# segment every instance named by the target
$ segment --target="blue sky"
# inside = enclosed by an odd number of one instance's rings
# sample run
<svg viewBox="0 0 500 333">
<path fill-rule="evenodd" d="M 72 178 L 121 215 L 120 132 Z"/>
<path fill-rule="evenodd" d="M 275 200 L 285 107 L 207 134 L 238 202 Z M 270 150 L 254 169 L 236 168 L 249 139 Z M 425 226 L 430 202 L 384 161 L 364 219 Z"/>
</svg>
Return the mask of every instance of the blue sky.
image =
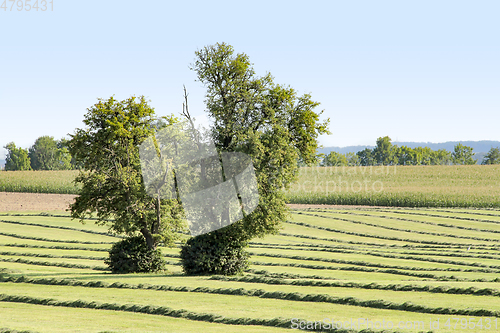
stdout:
<svg viewBox="0 0 500 333">
<path fill-rule="evenodd" d="M 146 95 L 159 115 L 181 112 L 183 83 L 188 88 L 191 112 L 201 120 L 204 114 L 204 89 L 189 68 L 194 59 L 194 52 L 206 45 L 223 42 L 233 45 L 236 51 L 248 54 L 259 75 L 271 72 L 277 83 L 288 84 L 300 93 L 310 93 L 331 120 L 332 135 L 321 137 L 323 146 L 342 146 L 374 143 L 377 137 L 388 135 L 395 141 L 415 141 L 438 142 L 457 140 L 500 140 L 500 45 L 498 41 L 500 1 L 299 1 L 260 1 L 244 2 L 222 1 L 81 1 L 53 0 L 53 11 L 19 11 L 7 0 L 7 10 L 0 9 L 0 148 L 11 141 L 27 149 L 39 136 L 50 135 L 58 139 L 80 127 L 86 110 L 100 98 L 114 97 L 121 99 L 134 95 Z M 0 149 L 0 159 L 6 151 Z"/>
</svg>

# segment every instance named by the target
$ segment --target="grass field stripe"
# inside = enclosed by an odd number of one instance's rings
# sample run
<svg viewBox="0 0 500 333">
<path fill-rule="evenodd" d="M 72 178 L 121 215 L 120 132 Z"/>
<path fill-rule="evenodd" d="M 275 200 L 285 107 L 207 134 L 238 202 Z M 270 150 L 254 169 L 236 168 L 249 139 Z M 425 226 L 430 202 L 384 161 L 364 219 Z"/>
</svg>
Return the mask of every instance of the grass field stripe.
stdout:
<svg viewBox="0 0 500 333">
<path fill-rule="evenodd" d="M 61 267 L 67 268 L 88 269 L 100 271 L 109 271 L 109 268 L 101 266 L 91 266 L 79 264 L 49 262 L 33 261 L 20 258 L 16 259 L 6 258 L 0 258 L 0 262 L 5 262 L 18 263 L 32 265 L 46 266 Z"/>
<path fill-rule="evenodd" d="M 470 221 L 480 222 L 485 223 L 500 224 L 500 221 L 490 220 L 481 219 L 477 219 L 462 217 L 456 217 L 444 215 L 423 213 L 416 212 L 402 211 L 397 211 L 379 210 L 382 212 L 401 214 L 414 215 L 432 217 L 441 218 L 445 218 L 457 220 Z"/>
<path fill-rule="evenodd" d="M 87 241 L 67 240 L 52 239 L 36 237 L 28 236 L 24 236 L 15 234 L 0 232 L 0 235 L 10 237 L 21 239 L 26 239 L 39 241 L 50 242 L 67 243 L 88 244 L 97 244 L 101 245 L 106 244 L 114 244 L 114 242 L 97 242 Z"/>
<path fill-rule="evenodd" d="M 196 287 L 142 284 L 134 285 L 119 283 L 108 283 L 104 281 L 83 281 L 67 279 L 56 279 L 30 278 L 25 276 L 9 277 L 0 277 L 0 282 L 24 283 L 42 285 L 73 286 L 73 287 L 94 288 L 138 289 L 158 291 L 183 292 L 187 292 L 256 297 L 286 300 L 303 301 L 303 299 L 315 299 L 315 302 L 323 302 L 321 297 L 332 295 L 322 294 L 311 294 L 303 295 L 302 299 L 295 296 L 299 293 L 293 292 L 276 294 L 276 291 L 266 291 L 262 289 L 225 288 Z M 257 277 L 238 277 L 212 276 L 209 280 L 266 284 L 275 285 L 307 286 L 324 287 L 353 288 L 375 290 L 384 290 L 406 292 L 418 292 L 446 294 L 454 294 L 480 296 L 487 296 L 500 297 L 500 291 L 488 288 L 483 289 L 423 286 L 407 285 L 387 285 L 347 283 L 339 282 L 309 281 L 302 280 L 290 282 L 280 279 L 276 279 Z M 279 298 L 274 298 L 277 294 Z"/>
<path fill-rule="evenodd" d="M 38 253 L 22 253 L 16 252 L 2 251 L 4 252 L 0 252 L 0 255 L 9 256 L 22 256 L 29 257 L 50 258 L 54 258 L 75 259 L 96 260 L 102 261 L 106 259 L 106 257 L 93 257 L 89 256 L 71 255 L 58 255 Z"/>
<path fill-rule="evenodd" d="M 306 227 L 330 232 L 356 236 L 368 238 L 372 238 L 397 241 L 414 243 L 431 244 L 440 245 L 465 246 L 466 244 L 443 242 L 429 241 L 413 239 L 405 239 L 397 237 L 389 237 L 377 235 L 360 233 L 347 231 L 338 230 L 330 228 L 318 226 L 307 223 L 301 222 L 297 222 L 288 220 L 284 222 L 286 223 L 293 224 Z M 478 244 L 470 243 L 466 245 L 471 245 L 473 246 Z M 307 238 L 310 236 L 299 236 L 300 237 Z M 324 240 L 328 240 L 328 238 L 321 238 Z M 491 241 L 490 239 L 486 241 Z M 500 242 L 500 240 L 497 241 Z"/>
<path fill-rule="evenodd" d="M 310 269 L 332 271 L 340 270 L 341 271 L 356 271 L 363 272 L 378 273 L 398 275 L 422 278 L 428 278 L 440 281 L 469 281 L 473 282 L 477 280 L 475 280 L 464 278 L 459 278 L 451 276 L 439 276 L 434 274 L 426 273 L 417 273 L 413 272 L 394 269 L 378 269 L 365 267 L 361 266 L 339 267 L 332 267 L 320 265 L 314 265 L 294 263 L 279 263 L 259 262 L 253 261 L 251 264 L 259 266 L 269 266 L 290 267 L 294 267 Z M 484 279 L 480 282 L 498 282 L 497 278 L 486 281 Z"/>
<path fill-rule="evenodd" d="M 477 263 L 473 263 L 454 261 L 443 259 L 434 259 L 425 257 L 428 253 L 410 252 L 405 252 L 397 253 L 385 252 L 378 250 L 370 250 L 360 251 L 345 249 L 313 248 L 315 247 L 307 248 L 276 246 L 261 246 L 256 248 L 281 249 L 285 250 L 304 251 L 335 253 L 358 254 L 388 258 L 399 259 L 407 259 L 420 261 L 441 263 L 465 266 L 482 267 L 497 269 L 500 269 L 500 266 L 492 265 L 485 265 Z M 478 255 L 458 253 L 450 254 L 452 253 L 437 253 L 432 256 L 442 256 L 456 258 L 486 259 L 499 260 L 500 258 L 486 255 Z"/>
<path fill-rule="evenodd" d="M 428 268 L 409 266 L 386 265 L 384 264 L 371 263 L 364 261 L 347 260 L 315 257 L 308 257 L 295 255 L 279 254 L 262 253 L 248 252 L 253 256 L 260 256 L 276 258 L 281 258 L 298 260 L 315 261 L 339 264 L 349 264 L 359 266 L 383 268 L 392 268 L 410 270 L 423 270 L 430 271 L 428 270 L 443 271 L 465 271 L 464 269 L 460 268 Z M 471 267 L 483 267 L 490 270 L 491 273 L 500 273 L 500 266 L 491 267 L 477 263 L 472 263 L 440 261 L 430 259 L 426 260 L 423 259 L 419 261 L 443 263 L 446 264 Z M 412 257 L 402 258 L 405 259 L 417 260 Z M 479 270 L 468 270 L 467 271 L 483 271 L 483 269 Z M 396 257 L 393 259 L 401 259 Z M 376 257 L 378 255 L 372 254 Z"/>
<path fill-rule="evenodd" d="M 444 286 L 432 286 L 406 285 L 396 284 L 382 285 L 375 283 L 366 284 L 351 282 L 344 282 L 336 281 L 332 282 L 308 280 L 298 280 L 288 281 L 284 279 L 255 276 L 244 276 L 240 277 L 224 276 L 217 275 L 209 278 L 211 280 L 237 282 L 254 283 L 275 285 L 277 284 L 299 286 L 330 287 L 349 288 L 355 288 L 373 290 L 408 291 L 425 292 L 429 293 L 470 295 L 479 296 L 491 296 L 500 297 L 500 290 L 497 289 L 487 288 L 480 289 L 471 287 L 467 288 Z M 500 283 L 500 278 L 497 279 Z"/>
<path fill-rule="evenodd" d="M 394 310 L 410 312 L 468 316 L 477 316 L 500 317 L 500 311 L 495 311 L 484 309 L 461 309 L 445 308 L 441 307 L 437 308 L 414 304 L 410 302 L 401 303 L 397 303 L 381 300 L 361 300 L 354 297 L 337 297 L 325 294 L 309 294 L 278 292 L 267 292 L 259 290 L 255 290 L 255 295 L 244 295 L 247 296 L 255 296 L 260 298 L 304 302 L 316 302 L 338 304 L 370 308 Z M 34 304 L 56 306 L 75 307 L 101 309 L 120 311 L 126 311 L 139 312 L 149 314 L 155 314 L 168 315 L 171 313 L 179 314 L 194 313 L 183 309 L 177 310 L 168 307 L 147 305 L 124 305 L 107 303 L 89 302 L 80 300 L 70 301 L 60 301 L 48 298 L 38 298 L 27 296 L 0 294 L 0 302 L 13 302 Z M 240 318 L 229 318 L 218 315 L 216 315 L 223 323 L 232 324 Z M 247 320 L 262 322 L 267 323 L 270 319 L 244 318 L 244 325 L 248 325 Z M 193 320 L 199 316 L 186 317 Z M 288 328 L 291 321 L 287 320 Z M 231 289 L 233 292 L 241 289 Z M 226 318 L 230 322 L 224 322 Z M 275 318 L 270 320 L 274 322 Z M 262 295 L 258 295 L 261 291 Z M 257 324 L 265 326 L 269 325 Z"/>
<path fill-rule="evenodd" d="M 5 244 L 0 244 L 0 246 L 10 247 L 27 248 L 51 249 L 70 250 L 91 251 L 96 251 L 109 252 L 109 249 L 95 248 L 76 247 L 64 246 L 47 246 L 43 245 L 27 244 L 7 243 Z"/>
<path fill-rule="evenodd" d="M 2 220 L 0 220 L 0 223 L 6 223 L 22 225 L 39 227 L 48 228 L 60 229 L 74 231 L 87 233 L 101 235 L 117 238 L 123 238 L 122 236 L 114 235 L 110 233 L 95 231 L 83 229 L 74 228 L 62 226 L 55 226 L 43 224 L 32 223 L 16 221 Z"/>
<path fill-rule="evenodd" d="M 336 214 L 352 215 L 357 216 L 370 217 L 382 219 L 387 219 L 403 221 L 430 225 L 443 227 L 448 228 L 453 228 L 457 229 L 475 231 L 479 232 L 494 233 L 500 233 L 500 230 L 483 229 L 466 227 L 448 224 L 442 223 L 436 223 L 428 221 L 423 221 L 415 220 L 399 217 L 380 215 L 364 214 L 349 212 L 336 212 L 326 211 L 315 211 L 318 212 Z M 310 213 L 302 212 L 297 212 L 296 214 L 310 215 Z M 470 219 L 466 219 L 468 220 L 463 220 L 464 222 L 471 221 Z M 479 220 L 473 220 L 476 222 L 484 222 Z M 311 215 L 314 216 L 321 216 L 319 215 Z M 497 223 L 500 224 L 500 221 Z"/>
<path fill-rule="evenodd" d="M 439 236 L 452 238 L 469 239 L 482 241 L 495 242 L 500 242 L 500 239 L 494 239 L 475 237 L 464 236 L 449 234 L 429 232 L 409 229 L 403 229 L 375 224 L 348 219 L 341 218 L 337 217 L 327 216 L 316 214 L 301 213 L 301 214 L 322 218 L 329 219 L 346 222 L 357 224 L 365 225 L 377 228 L 381 228 L 389 230 L 401 232 L 414 233 L 426 235 Z M 422 223 L 421 221 L 417 223 Z"/>
<path fill-rule="evenodd" d="M 78 308 L 84 308 L 100 310 L 106 310 L 131 312 L 172 317 L 177 318 L 182 318 L 196 321 L 200 321 L 232 325 L 252 325 L 290 328 L 291 319 L 277 318 L 270 319 L 248 318 L 230 318 L 215 314 L 205 313 L 198 313 L 181 309 L 177 310 L 168 307 L 149 305 L 122 304 L 112 303 L 85 302 L 81 300 L 69 301 L 58 301 L 54 299 L 44 298 L 38 298 L 25 296 L 0 294 L 0 302 L 10 302 L 51 306 Z"/>
</svg>

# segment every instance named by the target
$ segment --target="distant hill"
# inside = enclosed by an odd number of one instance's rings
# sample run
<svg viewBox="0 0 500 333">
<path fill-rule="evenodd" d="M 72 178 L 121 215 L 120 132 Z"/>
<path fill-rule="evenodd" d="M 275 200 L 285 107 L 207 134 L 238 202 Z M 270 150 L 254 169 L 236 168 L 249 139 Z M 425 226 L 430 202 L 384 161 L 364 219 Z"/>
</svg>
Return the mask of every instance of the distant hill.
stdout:
<svg viewBox="0 0 500 333">
<path fill-rule="evenodd" d="M 5 164 L 5 160 L 1 159 L 0 160 L 0 168 L 3 168 Z"/>
<path fill-rule="evenodd" d="M 405 146 L 413 148 L 420 147 L 428 147 L 434 150 L 444 149 L 452 152 L 456 144 L 460 143 L 463 145 L 471 147 L 474 149 L 475 157 L 480 164 L 488 151 L 493 147 L 500 147 L 500 141 L 484 141 L 451 141 L 442 143 L 420 142 L 393 142 L 393 145 L 401 146 Z M 358 146 L 336 147 L 325 147 L 317 151 L 320 153 L 327 154 L 332 151 L 344 154 L 350 152 L 355 153 L 362 150 L 366 148 L 372 149 L 376 146 L 365 145 L 367 146 L 359 145 Z"/>
</svg>

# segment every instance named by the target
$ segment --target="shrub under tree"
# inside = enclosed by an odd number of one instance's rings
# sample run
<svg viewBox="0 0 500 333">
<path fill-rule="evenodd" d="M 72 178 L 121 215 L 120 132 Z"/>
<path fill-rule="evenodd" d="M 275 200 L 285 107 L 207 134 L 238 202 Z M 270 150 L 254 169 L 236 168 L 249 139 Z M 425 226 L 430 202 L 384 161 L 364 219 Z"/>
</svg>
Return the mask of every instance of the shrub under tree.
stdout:
<svg viewBox="0 0 500 333">
<path fill-rule="evenodd" d="M 153 272 L 161 271 L 165 269 L 165 262 L 163 258 L 161 250 L 157 248 L 149 248 L 143 236 L 139 235 L 126 238 L 114 244 L 109 251 L 109 257 L 104 262 L 109 266 L 113 273 L 130 273 Z"/>
</svg>

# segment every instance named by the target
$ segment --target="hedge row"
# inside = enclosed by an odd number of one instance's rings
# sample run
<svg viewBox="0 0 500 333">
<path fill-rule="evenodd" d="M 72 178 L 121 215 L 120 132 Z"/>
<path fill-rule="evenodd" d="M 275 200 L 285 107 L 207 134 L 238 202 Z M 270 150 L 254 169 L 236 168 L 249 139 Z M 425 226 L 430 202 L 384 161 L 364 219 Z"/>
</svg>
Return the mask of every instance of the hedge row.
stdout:
<svg viewBox="0 0 500 333">
<path fill-rule="evenodd" d="M 0 258 L 1 263 L 2 262 L 10 262 L 26 264 L 34 265 L 47 266 L 60 267 L 69 268 L 88 269 L 102 271 L 108 271 L 110 270 L 106 267 L 98 266 L 91 266 L 79 264 L 61 263 L 49 262 L 33 261 L 20 258 L 16 259 L 8 258 Z"/>
<path fill-rule="evenodd" d="M 346 222 L 363 225 L 394 231 L 403 232 L 413 233 L 425 235 L 439 236 L 462 239 L 466 239 L 482 241 L 493 242 L 500 242 L 500 239 L 494 239 L 477 237 L 454 235 L 452 234 L 438 233 L 422 231 L 410 229 L 403 229 L 365 222 L 342 218 L 315 214 L 300 213 L 300 214 L 317 217 L 329 219 Z"/>
<path fill-rule="evenodd" d="M 398 284 L 382 285 L 375 283 L 364 284 L 353 282 L 344 282 L 336 281 L 332 282 L 326 281 L 302 280 L 295 280 L 291 281 L 280 278 L 273 278 L 257 276 L 239 276 L 235 277 L 221 276 L 218 275 L 208 278 L 212 280 L 238 282 L 255 283 L 277 285 L 311 286 L 318 287 L 333 287 L 383 290 L 413 292 L 423 292 L 447 294 L 459 295 L 492 296 L 500 297 L 500 289 L 484 288 L 481 289 L 473 287 L 465 288 L 446 286 L 434 286 L 404 285 Z M 500 283 L 500 278 L 497 279 Z"/>
<path fill-rule="evenodd" d="M 87 233 L 101 235 L 118 238 L 123 238 L 122 236 L 116 235 L 111 233 L 95 231 L 63 226 L 57 226 L 49 225 L 45 224 L 31 223 L 16 221 L 0 220 L 0 222 L 5 223 L 13 224 L 30 226 L 34 226 L 48 228 L 60 229 L 74 231 L 82 232 Z"/>
<path fill-rule="evenodd" d="M 338 297 L 326 294 L 304 294 L 296 292 L 268 291 L 261 289 L 246 289 L 198 287 L 194 288 L 185 286 L 152 285 L 142 284 L 132 286 L 125 284 L 115 283 L 111 285 L 101 281 L 93 281 L 87 282 L 63 279 L 36 279 L 24 277 L 1 278 L 4 282 L 25 283 L 30 283 L 48 285 L 60 285 L 75 286 L 97 288 L 115 288 L 142 289 L 163 291 L 186 292 L 204 293 L 226 295 L 246 296 L 263 298 L 304 302 L 317 302 L 347 305 L 380 309 L 386 309 L 413 312 L 437 314 L 441 314 L 500 317 L 500 311 L 481 309 L 469 309 L 437 308 L 414 304 L 410 302 L 398 303 L 381 300 L 363 300 L 353 297 Z M 13 296 L 0 294 L 0 301 L 8 301 L 12 298 L 26 297 L 27 296 Z M 67 304 L 71 304 L 74 302 L 63 302 L 44 298 L 42 302 L 54 302 Z M 84 302 L 79 299 L 77 302 Z M 99 303 L 92 302 L 94 305 Z M 28 297 L 29 300 L 34 298 Z"/>
</svg>

